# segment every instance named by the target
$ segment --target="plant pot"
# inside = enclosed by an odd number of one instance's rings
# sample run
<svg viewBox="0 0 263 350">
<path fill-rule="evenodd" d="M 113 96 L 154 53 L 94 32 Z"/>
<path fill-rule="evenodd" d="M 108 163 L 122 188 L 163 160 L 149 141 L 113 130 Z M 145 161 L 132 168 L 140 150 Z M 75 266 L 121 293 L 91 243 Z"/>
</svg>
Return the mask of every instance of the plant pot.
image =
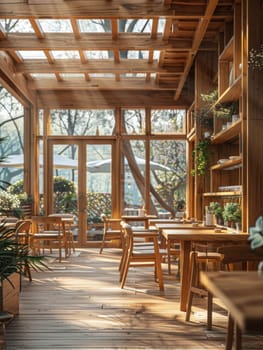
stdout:
<svg viewBox="0 0 263 350">
<path fill-rule="evenodd" d="M 0 311 L 5 311 L 11 313 L 15 315 L 19 314 L 19 305 L 20 283 L 20 274 L 16 273 L 14 273 L 8 278 L 12 282 L 13 286 L 6 280 L 2 280 L 0 290 Z"/>
</svg>

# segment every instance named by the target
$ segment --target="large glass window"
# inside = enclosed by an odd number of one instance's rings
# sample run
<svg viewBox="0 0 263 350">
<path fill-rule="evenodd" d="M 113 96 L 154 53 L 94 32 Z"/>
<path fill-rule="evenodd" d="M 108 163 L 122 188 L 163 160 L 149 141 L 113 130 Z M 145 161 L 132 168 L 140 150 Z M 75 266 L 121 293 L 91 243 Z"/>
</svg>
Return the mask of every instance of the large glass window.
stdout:
<svg viewBox="0 0 263 350">
<path fill-rule="evenodd" d="M 12 184 L 19 180 L 23 180 L 24 173 L 23 169 L 24 163 L 24 109 L 20 102 L 15 99 L 6 89 L 0 86 L 0 136 L 3 140 L 0 145 L 0 156 L 4 157 L 4 161 L 0 164 L 0 177 L 1 181 L 6 181 Z"/>
<path fill-rule="evenodd" d="M 165 110 L 164 109 L 160 110 L 152 110 L 151 113 L 151 132 L 160 134 L 163 133 L 167 134 L 176 133 L 185 133 L 185 111 L 183 110 L 173 110 L 169 109 Z"/>
<path fill-rule="evenodd" d="M 128 109 L 130 110 L 124 110 L 122 111 L 123 119 L 123 127 L 124 125 L 123 133 L 132 134 L 144 134 L 145 132 L 145 111 L 144 109 L 140 109 L 132 110 Z"/>
<path fill-rule="evenodd" d="M 114 133 L 115 123 L 114 110 L 51 110 L 50 114 L 51 120 L 51 135 L 70 135 L 75 136 L 79 135 L 102 136 L 111 135 Z"/>
</svg>

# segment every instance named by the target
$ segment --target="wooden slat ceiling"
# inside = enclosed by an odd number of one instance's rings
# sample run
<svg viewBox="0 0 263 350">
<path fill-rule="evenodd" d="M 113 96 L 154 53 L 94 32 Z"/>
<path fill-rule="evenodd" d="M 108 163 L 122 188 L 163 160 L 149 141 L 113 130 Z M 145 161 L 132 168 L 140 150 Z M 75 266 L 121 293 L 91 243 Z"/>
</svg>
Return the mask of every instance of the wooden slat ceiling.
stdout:
<svg viewBox="0 0 263 350">
<path fill-rule="evenodd" d="M 196 55 L 199 50 L 217 50 L 219 34 L 227 21 L 231 20 L 234 0 L 199 0 L 195 1 L 183 0 L 111 0 L 2 0 L 0 4 L 0 20 L 16 20 L 27 19 L 32 27 L 30 32 L 7 31 L 3 21 L 0 30 L 0 50 L 6 52 L 13 60 L 16 72 L 23 75 L 28 82 L 28 87 L 33 90 L 114 90 L 173 90 L 175 100 L 179 98 L 187 79 Z M 150 20 L 151 28 L 150 32 L 120 32 L 119 27 L 119 21 L 128 19 Z M 50 32 L 44 31 L 40 23 L 43 19 L 68 20 L 72 29 L 68 32 Z M 110 30 L 106 32 L 82 32 L 80 26 L 80 20 L 108 20 Z M 112 53 L 108 59 L 95 59 L 87 58 L 87 51 L 105 50 Z M 53 51 L 77 51 L 79 56 L 77 59 L 70 58 L 58 59 L 54 57 Z M 148 52 L 147 58 L 129 59 L 124 53 L 130 50 L 140 50 Z M 20 53 L 24 51 L 37 51 L 42 53 L 43 58 L 36 59 L 32 57 L 24 58 Z M 163 25 L 161 33 L 158 28 L 161 21 Z M 155 58 L 154 52 L 159 51 L 159 58 Z"/>
</svg>

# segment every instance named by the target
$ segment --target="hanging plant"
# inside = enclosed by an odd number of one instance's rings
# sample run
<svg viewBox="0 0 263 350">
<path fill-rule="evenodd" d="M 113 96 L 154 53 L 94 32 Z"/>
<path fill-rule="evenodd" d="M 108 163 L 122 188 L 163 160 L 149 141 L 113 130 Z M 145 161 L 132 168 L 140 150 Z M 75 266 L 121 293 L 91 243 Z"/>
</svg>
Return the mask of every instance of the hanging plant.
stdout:
<svg viewBox="0 0 263 350">
<path fill-rule="evenodd" d="M 256 70 L 263 71 L 263 45 L 262 43 L 259 49 L 256 49 L 252 48 L 249 52 L 249 58 L 248 63 L 251 68 Z"/>
<path fill-rule="evenodd" d="M 195 170 L 194 168 L 191 172 L 192 176 L 197 175 L 204 175 L 208 167 L 209 163 L 209 147 L 211 143 L 211 142 L 210 138 L 206 138 L 201 140 L 197 143 L 197 144 L 192 154 L 195 166 Z"/>
</svg>

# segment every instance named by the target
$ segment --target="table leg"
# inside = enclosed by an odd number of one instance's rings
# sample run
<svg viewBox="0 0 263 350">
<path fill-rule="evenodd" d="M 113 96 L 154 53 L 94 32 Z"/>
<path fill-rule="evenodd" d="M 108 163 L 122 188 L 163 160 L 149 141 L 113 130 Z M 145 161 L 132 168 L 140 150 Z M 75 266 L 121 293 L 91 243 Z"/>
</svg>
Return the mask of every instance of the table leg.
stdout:
<svg viewBox="0 0 263 350">
<path fill-rule="evenodd" d="M 190 284 L 190 272 L 189 268 L 190 260 L 191 245 L 191 241 L 181 241 L 180 262 L 180 271 L 181 273 L 180 277 L 181 283 L 181 291 L 180 310 L 182 311 L 186 311 L 187 303 L 188 292 Z"/>
</svg>

